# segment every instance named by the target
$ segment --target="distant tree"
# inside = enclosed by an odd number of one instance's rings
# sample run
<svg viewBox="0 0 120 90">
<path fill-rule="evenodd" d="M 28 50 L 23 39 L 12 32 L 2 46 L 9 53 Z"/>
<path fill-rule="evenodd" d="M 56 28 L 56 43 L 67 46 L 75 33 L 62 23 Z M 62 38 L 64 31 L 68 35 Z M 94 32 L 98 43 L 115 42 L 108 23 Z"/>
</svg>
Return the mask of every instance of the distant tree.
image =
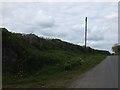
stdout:
<svg viewBox="0 0 120 90">
<path fill-rule="evenodd" d="M 119 44 L 115 44 L 112 48 L 112 51 L 116 54 L 120 55 L 120 45 Z"/>
</svg>

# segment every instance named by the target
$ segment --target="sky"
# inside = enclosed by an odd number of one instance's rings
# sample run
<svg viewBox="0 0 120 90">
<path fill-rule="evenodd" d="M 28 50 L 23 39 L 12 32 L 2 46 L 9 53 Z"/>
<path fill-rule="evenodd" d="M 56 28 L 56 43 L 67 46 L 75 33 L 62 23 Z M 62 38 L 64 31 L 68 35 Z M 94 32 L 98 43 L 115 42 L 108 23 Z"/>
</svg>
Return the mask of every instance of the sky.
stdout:
<svg viewBox="0 0 120 90">
<path fill-rule="evenodd" d="M 58 38 L 64 41 L 65 41 L 79 45 L 83 46 L 84 44 L 84 37 L 85 17 L 88 17 L 88 29 L 87 46 L 97 49 L 103 50 L 107 50 L 111 52 L 111 49 L 114 44 L 118 43 L 118 3 L 116 2 L 19 2 L 21 3 L 15 2 L 4 2 L 2 5 L 2 14 L 0 18 L 3 22 L 0 22 L 0 27 L 4 27 L 8 29 L 9 31 L 21 33 L 33 33 L 40 37 L 51 38 Z"/>
</svg>

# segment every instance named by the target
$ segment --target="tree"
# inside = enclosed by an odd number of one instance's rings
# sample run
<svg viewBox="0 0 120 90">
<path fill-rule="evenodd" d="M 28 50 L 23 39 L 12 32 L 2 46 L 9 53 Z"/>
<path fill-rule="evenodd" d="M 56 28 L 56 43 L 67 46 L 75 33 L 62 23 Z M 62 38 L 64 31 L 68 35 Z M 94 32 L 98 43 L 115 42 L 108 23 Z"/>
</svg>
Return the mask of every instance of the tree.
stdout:
<svg viewBox="0 0 120 90">
<path fill-rule="evenodd" d="M 112 48 L 112 50 L 115 54 L 120 55 L 120 45 L 119 44 L 115 44 Z"/>
</svg>

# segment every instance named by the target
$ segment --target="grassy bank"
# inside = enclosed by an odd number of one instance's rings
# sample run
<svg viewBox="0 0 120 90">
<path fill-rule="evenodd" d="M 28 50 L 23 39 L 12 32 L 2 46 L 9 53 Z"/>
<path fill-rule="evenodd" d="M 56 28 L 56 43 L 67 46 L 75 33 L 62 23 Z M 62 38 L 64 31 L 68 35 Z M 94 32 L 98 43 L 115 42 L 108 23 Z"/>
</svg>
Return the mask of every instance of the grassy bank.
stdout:
<svg viewBox="0 0 120 90">
<path fill-rule="evenodd" d="M 46 39 L 42 37 L 39 37 L 33 34 L 27 34 L 13 33 L 4 28 L 2 28 L 2 38 L 2 59 L 3 87 L 64 87 L 72 80 L 75 76 L 85 72 L 93 67 L 102 61 L 106 56 L 110 54 L 108 51 L 105 51 L 93 49 L 89 47 L 86 47 L 77 45 L 57 39 Z"/>
<path fill-rule="evenodd" d="M 3 76 L 3 86 L 6 87 L 65 87 L 70 83 L 72 79 L 78 75 L 79 75 L 87 71 L 99 63 L 106 57 L 105 55 L 97 54 L 95 55 L 86 55 L 88 56 L 82 55 L 75 55 L 71 56 L 71 54 L 69 57 L 69 54 L 66 58 L 66 60 L 64 59 L 62 64 L 58 65 L 60 64 L 55 64 L 44 66 L 40 71 L 30 74 L 29 73 L 24 75 L 25 74 L 21 73 L 18 75 L 14 74 L 16 75 L 8 75 L 10 74 Z M 60 55 L 59 59 L 61 57 Z M 64 58 L 63 55 L 62 58 Z M 69 58 L 69 63 L 68 61 Z M 66 53 L 65 51 L 64 53 Z"/>
</svg>

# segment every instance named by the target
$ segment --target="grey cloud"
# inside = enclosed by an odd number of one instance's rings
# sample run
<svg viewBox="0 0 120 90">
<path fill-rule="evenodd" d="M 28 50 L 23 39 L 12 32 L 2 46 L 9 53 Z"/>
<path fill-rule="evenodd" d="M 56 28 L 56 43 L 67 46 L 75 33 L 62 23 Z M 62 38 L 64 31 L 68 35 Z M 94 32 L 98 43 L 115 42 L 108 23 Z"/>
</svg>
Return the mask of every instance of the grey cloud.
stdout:
<svg viewBox="0 0 120 90">
<path fill-rule="evenodd" d="M 3 9 L 3 15 L 4 19 L 3 21 L 3 25 L 9 27 L 7 28 L 18 27 L 12 30 L 15 30 L 19 32 L 22 30 L 24 33 L 24 31 L 27 32 L 31 31 L 31 30 L 34 26 L 35 29 L 35 27 L 38 28 L 39 26 L 39 29 L 53 27 L 55 26 L 54 18 L 46 13 L 45 13 L 41 10 L 39 8 L 38 12 L 37 10 L 34 10 L 34 8 L 30 8 L 26 7 L 23 5 L 25 7 L 19 7 L 18 9 L 12 10 L 11 11 L 11 12 L 6 12 L 6 10 L 8 11 L 8 8 Z M 10 14 L 12 16 L 7 16 Z M 13 5 L 12 3 L 11 6 Z M 27 29 L 31 29 L 29 30 Z M 10 5 L 9 6 L 10 8 Z"/>
<path fill-rule="evenodd" d="M 88 36 L 88 40 L 95 41 L 103 40 L 104 38 L 102 36 L 94 35 L 92 37 L 92 34 L 89 38 Z"/>
</svg>

